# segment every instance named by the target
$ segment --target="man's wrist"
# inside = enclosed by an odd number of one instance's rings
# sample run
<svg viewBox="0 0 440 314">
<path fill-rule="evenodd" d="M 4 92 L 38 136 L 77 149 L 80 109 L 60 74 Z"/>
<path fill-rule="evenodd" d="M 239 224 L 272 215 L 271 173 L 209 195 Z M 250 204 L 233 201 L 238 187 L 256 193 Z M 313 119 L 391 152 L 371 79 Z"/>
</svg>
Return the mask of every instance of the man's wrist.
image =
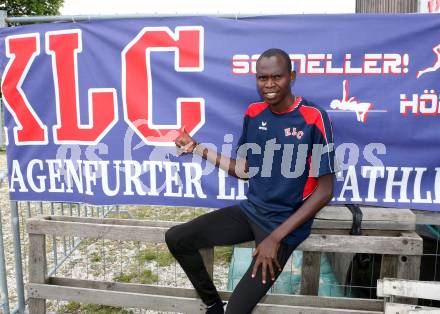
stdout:
<svg viewBox="0 0 440 314">
<path fill-rule="evenodd" d="M 202 156 L 203 154 L 203 150 L 204 150 L 201 144 L 196 141 L 194 141 L 193 146 L 193 153 L 196 153 Z"/>
<path fill-rule="evenodd" d="M 277 242 L 281 242 L 284 237 L 275 230 L 271 233 L 271 237 L 273 237 L 273 240 L 274 238 Z"/>
</svg>

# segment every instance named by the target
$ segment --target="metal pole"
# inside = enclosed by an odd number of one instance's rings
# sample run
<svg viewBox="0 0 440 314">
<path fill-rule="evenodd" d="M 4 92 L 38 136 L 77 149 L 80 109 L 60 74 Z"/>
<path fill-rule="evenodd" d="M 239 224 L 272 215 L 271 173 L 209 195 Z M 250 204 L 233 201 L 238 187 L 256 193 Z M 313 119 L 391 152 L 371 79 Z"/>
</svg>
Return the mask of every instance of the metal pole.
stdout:
<svg viewBox="0 0 440 314">
<path fill-rule="evenodd" d="M 1 299 L 3 311 L 5 314 L 9 314 L 9 299 L 7 283 L 6 268 L 4 249 L 3 235 L 2 228 L 2 219 L 1 208 L 0 210 L 0 282 L 1 294 L 2 298 Z"/>
<path fill-rule="evenodd" d="M 76 244 L 75 242 L 74 245 L 72 249 L 63 257 L 61 259 L 59 263 L 57 262 L 53 267 L 50 271 L 49 269 L 48 275 L 49 277 L 55 275 L 57 271 L 62 265 L 72 254 L 79 246 L 82 242 L 81 240 L 78 240 Z"/>
<path fill-rule="evenodd" d="M 58 264 L 57 253 L 57 245 L 56 236 L 53 236 L 52 239 L 53 255 L 53 259 L 54 265 L 56 265 Z M 50 204 L 50 210 L 52 217 L 55 213 L 54 212 L 54 204 L 52 201 Z M 56 270 L 56 268 L 54 269 Z M 56 275 L 56 271 L 55 272 Z"/>
<path fill-rule="evenodd" d="M 69 237 L 69 244 L 71 250 L 74 245 L 74 237 L 72 236 L 73 237 Z M 73 207 L 72 203 L 69 203 L 69 209 L 70 215 L 72 218 L 73 212 Z"/>
<path fill-rule="evenodd" d="M 63 247 L 64 255 L 68 254 L 67 253 L 67 243 L 65 235 L 63 238 Z M 64 216 L 64 203 L 60 203 L 61 209 L 61 215 Z"/>
<path fill-rule="evenodd" d="M 0 10 L 0 27 L 7 27 L 7 21 L 6 23 L 7 15 L 6 11 L 2 10 Z"/>
<path fill-rule="evenodd" d="M 11 211 L 11 226 L 13 234 L 13 239 L 15 259 L 16 286 L 17 291 L 18 305 L 18 313 L 24 314 L 25 308 L 24 284 L 23 281 L 22 260 L 21 251 L 20 230 L 19 221 L 18 210 L 18 206 L 17 201 L 10 201 Z"/>
<path fill-rule="evenodd" d="M 8 314 L 10 313 L 8 288 L 7 283 L 6 266 L 4 250 L 5 250 L 4 246 L 2 226 L 2 221 L 1 208 L 0 211 L 0 281 L 1 303 L 3 313 Z M 6 19 L 7 15 L 6 11 L 0 10 L 0 28 L 7 27 Z M 3 145 L 3 121 L 0 124 L 0 145 Z M 1 107 L 3 107 L 3 102 L 1 102 Z M 0 114 L 4 111 L 0 110 Z M 0 120 L 2 118 L 0 115 Z"/>
<path fill-rule="evenodd" d="M 267 15 L 263 12 L 260 13 L 250 14 L 233 13 L 211 14 L 180 14 L 176 13 L 172 14 L 139 14 L 117 15 L 75 15 L 53 16 L 43 16 L 21 17 L 10 17 L 6 18 L 6 23 L 15 23 L 22 24 L 31 23 L 54 22 L 69 22 L 88 21 L 92 20 L 119 19 L 144 18 L 161 17 L 159 18 L 168 17 L 187 17 L 202 16 L 204 17 L 209 16 L 214 17 L 229 18 L 233 19 L 253 17 Z M 269 15 L 285 15 L 285 12 L 281 12 L 279 13 L 272 13 Z"/>
</svg>

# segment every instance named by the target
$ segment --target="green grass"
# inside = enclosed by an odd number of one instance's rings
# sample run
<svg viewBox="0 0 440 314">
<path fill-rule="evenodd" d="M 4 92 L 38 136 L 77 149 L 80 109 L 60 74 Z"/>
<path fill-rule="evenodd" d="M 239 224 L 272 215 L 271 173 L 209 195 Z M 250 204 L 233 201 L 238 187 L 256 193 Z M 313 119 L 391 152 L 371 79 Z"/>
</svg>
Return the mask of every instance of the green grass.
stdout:
<svg viewBox="0 0 440 314">
<path fill-rule="evenodd" d="M 137 260 L 141 263 L 147 262 L 148 261 L 152 261 L 156 259 L 156 251 L 148 249 L 144 249 L 146 250 L 141 250 L 136 257 Z"/>
<path fill-rule="evenodd" d="M 124 213 L 119 214 L 115 213 L 110 213 L 108 214 L 107 214 L 105 218 L 118 219 L 131 219 L 128 214 Z"/>
<path fill-rule="evenodd" d="M 101 261 L 101 257 L 99 253 L 95 252 L 93 252 L 90 254 L 91 262 L 92 262 L 96 263 Z"/>
<path fill-rule="evenodd" d="M 158 259 L 157 261 L 158 265 L 162 267 L 171 265 L 174 261 L 174 257 L 167 251 L 163 252 L 161 252 L 158 257 Z"/>
<path fill-rule="evenodd" d="M 132 214 L 134 219 L 138 219 L 145 220 L 145 219 L 152 220 L 177 221 L 188 221 L 209 211 L 208 209 L 204 208 L 186 208 L 182 207 L 160 206 L 126 206 L 124 209 L 128 210 Z"/>
<path fill-rule="evenodd" d="M 133 274 L 126 273 L 122 273 L 113 277 L 113 280 L 117 282 L 130 283 L 135 277 L 135 275 Z"/>
<path fill-rule="evenodd" d="M 146 262 L 156 261 L 158 264 L 158 266 L 164 267 L 172 264 L 174 260 L 173 256 L 170 254 L 166 247 L 160 246 L 162 247 L 149 247 L 140 251 L 136 257 L 137 261 L 142 264 Z"/>
<path fill-rule="evenodd" d="M 122 273 L 113 277 L 113 280 L 117 282 L 131 283 L 152 284 L 157 282 L 158 280 L 158 276 L 147 269 L 144 270 L 142 270 L 139 274 L 138 272 L 133 270 L 127 273 Z"/>
</svg>

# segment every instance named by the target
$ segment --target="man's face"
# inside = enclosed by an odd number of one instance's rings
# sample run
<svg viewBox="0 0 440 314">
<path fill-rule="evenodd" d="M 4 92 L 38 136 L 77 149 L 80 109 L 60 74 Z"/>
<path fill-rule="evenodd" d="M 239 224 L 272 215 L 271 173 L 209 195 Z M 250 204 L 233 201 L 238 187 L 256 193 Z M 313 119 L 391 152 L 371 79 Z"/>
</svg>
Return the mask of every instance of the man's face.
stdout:
<svg viewBox="0 0 440 314">
<path fill-rule="evenodd" d="M 256 77 L 258 90 L 263 99 L 272 106 L 285 105 L 289 105 L 291 104 L 285 102 L 290 102 L 292 94 L 291 92 L 290 85 L 293 78 L 292 74 L 288 70 L 285 60 L 279 56 L 272 56 L 270 57 L 260 59 L 256 67 Z"/>
</svg>

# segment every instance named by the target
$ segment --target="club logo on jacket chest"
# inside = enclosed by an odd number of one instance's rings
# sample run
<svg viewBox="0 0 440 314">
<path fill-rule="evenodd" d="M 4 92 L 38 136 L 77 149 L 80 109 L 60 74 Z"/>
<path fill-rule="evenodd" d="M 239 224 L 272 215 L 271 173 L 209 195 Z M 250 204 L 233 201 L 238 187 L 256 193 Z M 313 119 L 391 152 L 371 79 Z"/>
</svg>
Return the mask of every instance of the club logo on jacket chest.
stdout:
<svg viewBox="0 0 440 314">
<path fill-rule="evenodd" d="M 290 128 L 290 127 L 284 129 L 285 135 L 286 137 L 293 136 L 300 140 L 304 134 L 305 133 L 301 130 L 296 130 L 298 129 L 295 127 Z"/>
</svg>

